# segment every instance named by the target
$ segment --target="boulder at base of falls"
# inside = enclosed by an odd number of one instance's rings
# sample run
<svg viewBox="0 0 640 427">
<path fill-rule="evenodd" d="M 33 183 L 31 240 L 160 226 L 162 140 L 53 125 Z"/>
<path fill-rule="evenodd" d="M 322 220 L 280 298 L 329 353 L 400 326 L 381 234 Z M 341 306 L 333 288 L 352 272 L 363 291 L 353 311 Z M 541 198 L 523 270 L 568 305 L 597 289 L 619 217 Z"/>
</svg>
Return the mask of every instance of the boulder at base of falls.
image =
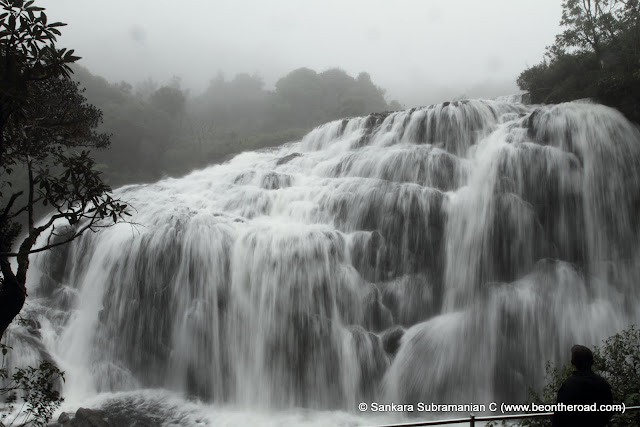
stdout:
<svg viewBox="0 0 640 427">
<path fill-rule="evenodd" d="M 58 426 L 69 427 L 115 427 L 108 420 L 104 411 L 84 408 L 79 408 L 76 412 L 75 417 L 72 418 L 68 413 L 64 412 L 58 417 Z"/>
</svg>

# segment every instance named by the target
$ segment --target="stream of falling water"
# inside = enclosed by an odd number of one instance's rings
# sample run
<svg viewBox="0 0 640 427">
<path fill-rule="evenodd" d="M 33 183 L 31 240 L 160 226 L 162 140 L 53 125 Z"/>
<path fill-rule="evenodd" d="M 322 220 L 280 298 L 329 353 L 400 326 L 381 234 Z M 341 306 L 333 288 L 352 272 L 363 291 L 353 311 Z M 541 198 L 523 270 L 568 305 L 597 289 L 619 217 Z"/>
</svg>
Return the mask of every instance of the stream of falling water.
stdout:
<svg viewBox="0 0 640 427">
<path fill-rule="evenodd" d="M 162 423 L 186 425 L 355 425 L 402 418 L 403 414 L 359 414 L 358 403 L 481 403 L 524 400 L 528 388 L 542 386 L 546 361 L 565 363 L 572 343 L 592 345 L 640 320 L 638 215 L 640 211 L 640 131 L 614 110 L 587 102 L 534 107 L 510 102 L 469 100 L 334 122 L 318 127 L 301 140 L 276 149 L 240 154 L 227 163 L 194 172 L 182 178 L 120 188 L 114 193 L 135 207 L 135 228 L 121 223 L 33 259 L 30 296 L 23 316 L 32 321 L 11 329 L 9 338 L 22 365 L 51 357 L 66 373 L 65 394 L 68 408 L 89 402 L 113 412 L 159 413 Z"/>
</svg>

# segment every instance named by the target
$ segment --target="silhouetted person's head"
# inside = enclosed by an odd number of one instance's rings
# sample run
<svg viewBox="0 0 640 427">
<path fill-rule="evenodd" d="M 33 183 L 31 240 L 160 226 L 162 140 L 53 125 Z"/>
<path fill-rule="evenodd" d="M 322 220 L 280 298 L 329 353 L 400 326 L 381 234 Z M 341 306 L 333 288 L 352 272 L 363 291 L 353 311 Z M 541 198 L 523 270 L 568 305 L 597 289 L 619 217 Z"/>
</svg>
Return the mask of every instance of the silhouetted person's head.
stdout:
<svg viewBox="0 0 640 427">
<path fill-rule="evenodd" d="M 571 363 L 580 371 L 591 370 L 593 363 L 593 354 L 590 349 L 584 346 L 580 345 L 574 345 L 571 349 Z"/>
</svg>

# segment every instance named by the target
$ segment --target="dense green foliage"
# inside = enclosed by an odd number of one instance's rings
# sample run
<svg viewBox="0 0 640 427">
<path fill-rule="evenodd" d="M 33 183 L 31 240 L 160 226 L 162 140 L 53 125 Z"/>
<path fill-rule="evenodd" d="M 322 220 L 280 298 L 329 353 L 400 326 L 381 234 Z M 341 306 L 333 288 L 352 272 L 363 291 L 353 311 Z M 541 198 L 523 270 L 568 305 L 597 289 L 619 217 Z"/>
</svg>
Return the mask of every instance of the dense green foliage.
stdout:
<svg viewBox="0 0 640 427">
<path fill-rule="evenodd" d="M 57 385 L 60 380 L 64 381 L 64 373 L 51 363 L 46 361 L 41 362 L 38 367 L 16 368 L 12 375 L 6 367 L 5 358 L 9 347 L 0 344 L 3 362 L 0 368 L 0 416 L 0 427 L 7 427 L 16 425 L 23 426 L 46 426 L 56 410 L 64 400 L 57 389 Z"/>
<path fill-rule="evenodd" d="M 59 22 L 49 23 L 43 9 L 34 5 L 34 1 L 12 0 L 1 0 L 0 6 L 0 165 L 4 162 L 4 154 L 6 150 L 4 139 L 4 129 L 11 118 L 20 118 L 24 108 L 30 101 L 28 85 L 57 76 L 68 77 L 70 72 L 69 64 L 80 58 L 73 56 L 73 50 L 59 49 L 55 47 L 56 36 L 61 34 L 58 28 L 66 25 Z"/>
<path fill-rule="evenodd" d="M 533 103 L 557 103 L 583 98 L 594 98 L 600 102 L 618 109 L 633 121 L 640 123 L 640 39 L 640 5 L 638 0 L 565 0 L 562 5 L 563 11 L 561 23 L 565 31 L 556 36 L 555 44 L 547 48 L 546 60 L 522 72 L 517 81 L 520 88 L 529 91 Z"/>
<path fill-rule="evenodd" d="M 319 73 L 307 68 L 297 69 L 278 80 L 273 90 L 267 90 L 260 76 L 241 73 L 229 80 L 219 73 L 201 95 L 191 96 L 181 88 L 179 79 L 175 78 L 164 86 L 149 79 L 134 86 L 124 82 L 112 84 L 80 67 L 76 67 L 74 76 L 86 89 L 87 98 L 104 112 L 104 124 L 102 129 L 112 135 L 110 150 L 98 153 L 96 157 L 108 181 L 114 185 L 135 182 L 153 181 L 165 175 L 183 174 L 195 168 L 222 161 L 239 152 L 276 146 L 300 138 L 314 126 L 343 117 L 365 115 L 370 113 L 402 108 L 398 102 L 386 103 L 384 91 L 375 85 L 367 73 L 361 73 L 355 78 L 336 68 Z"/>
</svg>

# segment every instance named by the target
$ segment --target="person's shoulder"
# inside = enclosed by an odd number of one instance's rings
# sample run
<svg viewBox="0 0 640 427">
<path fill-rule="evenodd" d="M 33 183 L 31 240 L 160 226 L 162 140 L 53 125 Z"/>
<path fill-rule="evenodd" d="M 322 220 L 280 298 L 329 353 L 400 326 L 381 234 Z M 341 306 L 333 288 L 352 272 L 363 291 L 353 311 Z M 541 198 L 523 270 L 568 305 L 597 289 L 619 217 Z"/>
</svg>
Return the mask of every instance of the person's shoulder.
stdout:
<svg viewBox="0 0 640 427">
<path fill-rule="evenodd" d="M 573 391 L 576 387 L 576 379 L 571 375 L 564 380 L 560 386 L 557 393 L 557 402 L 563 402 L 567 397 L 573 393 Z"/>
<path fill-rule="evenodd" d="M 609 388 L 610 390 L 610 385 L 606 379 L 592 371 L 585 372 L 583 371 L 575 371 L 563 382 L 562 386 L 569 388 L 581 388 L 585 386 L 595 386 L 601 388 Z"/>
<path fill-rule="evenodd" d="M 592 373 L 592 378 L 596 381 L 606 385 L 609 386 L 609 384 L 607 380 L 598 374 L 593 372 Z"/>
<path fill-rule="evenodd" d="M 583 382 L 588 376 L 583 372 L 577 371 L 573 371 L 565 380 L 563 384 L 569 384 L 577 382 Z"/>
<path fill-rule="evenodd" d="M 593 373 L 591 382 L 595 385 L 593 386 L 598 389 L 598 393 L 602 400 L 607 402 L 611 401 L 612 395 L 612 391 L 611 387 L 609 383 L 606 379 L 599 375 L 595 373 Z"/>
</svg>

